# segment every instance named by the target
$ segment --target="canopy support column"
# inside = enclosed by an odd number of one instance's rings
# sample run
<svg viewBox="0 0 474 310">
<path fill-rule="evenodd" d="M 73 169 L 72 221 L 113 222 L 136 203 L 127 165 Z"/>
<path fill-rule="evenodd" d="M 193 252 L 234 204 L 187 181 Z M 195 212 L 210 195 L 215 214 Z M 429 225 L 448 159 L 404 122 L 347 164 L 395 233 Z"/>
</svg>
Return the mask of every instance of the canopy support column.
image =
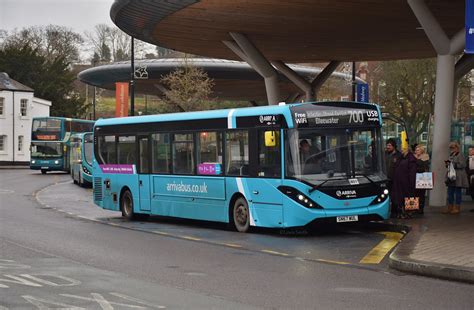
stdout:
<svg viewBox="0 0 474 310">
<path fill-rule="evenodd" d="M 279 103 L 280 99 L 280 92 L 278 82 L 278 75 L 276 70 L 258 49 L 253 44 L 246 36 L 240 33 L 231 32 L 230 34 L 236 43 L 229 41 L 222 42 L 227 46 L 259 73 L 264 78 L 268 102 L 269 105 L 275 105 Z"/>
<path fill-rule="evenodd" d="M 430 192 L 430 205 L 435 206 L 442 206 L 446 205 L 446 187 L 444 182 L 446 171 L 444 160 L 448 158 L 448 147 L 450 140 L 452 119 L 451 119 L 454 103 L 454 82 L 455 60 L 454 55 L 461 52 L 465 43 L 459 31 L 451 40 L 446 34 L 423 0 L 407 0 L 414 14 L 423 28 L 427 36 L 437 53 L 436 89 L 435 94 L 434 123 L 432 153 L 432 171 L 435 176 L 434 188 Z"/>
</svg>

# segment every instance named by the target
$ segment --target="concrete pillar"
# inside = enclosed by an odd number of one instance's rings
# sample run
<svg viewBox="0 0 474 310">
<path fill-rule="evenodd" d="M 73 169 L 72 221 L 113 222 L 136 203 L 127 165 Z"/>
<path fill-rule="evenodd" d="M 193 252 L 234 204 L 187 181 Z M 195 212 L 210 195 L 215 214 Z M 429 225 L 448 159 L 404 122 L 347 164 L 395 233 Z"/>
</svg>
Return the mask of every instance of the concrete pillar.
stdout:
<svg viewBox="0 0 474 310">
<path fill-rule="evenodd" d="M 325 82 L 331 75 L 334 72 L 341 62 L 342 61 L 338 61 L 332 60 L 324 69 L 311 83 L 311 87 L 312 87 L 315 98 L 316 100 L 319 91 L 321 87 Z"/>
<path fill-rule="evenodd" d="M 432 151 L 432 172 L 434 173 L 435 181 L 433 190 L 430 191 L 430 205 L 435 206 L 444 206 L 446 202 L 447 191 L 444 182 L 446 173 L 446 169 L 444 161 L 448 158 L 449 153 L 448 146 L 450 141 L 451 129 L 451 118 L 453 110 L 454 82 L 454 70 L 455 60 L 453 55 L 438 55 L 437 60 L 436 92 L 435 97 L 433 138 Z"/>
<path fill-rule="evenodd" d="M 446 203 L 446 187 L 444 183 L 446 172 L 444 161 L 447 159 L 449 153 L 448 146 L 450 141 L 452 116 L 454 101 L 454 76 L 455 62 L 454 55 L 460 53 L 465 44 L 461 29 L 451 40 L 446 34 L 441 26 L 429 9 L 423 0 L 406 0 L 417 19 L 423 28 L 427 36 L 437 53 L 437 68 L 435 97 L 434 118 L 433 143 L 432 150 L 432 170 L 434 174 L 434 188 L 430 192 L 430 198 L 429 203 L 433 206 L 444 206 Z"/>
<path fill-rule="evenodd" d="M 230 35 L 238 45 L 232 44 L 234 42 L 225 41 L 223 42 L 245 61 L 250 65 L 264 78 L 268 102 L 269 105 L 277 105 L 280 101 L 280 92 L 278 82 L 278 74 L 276 70 L 264 56 L 252 43 L 246 36 L 240 33 L 231 32 Z"/>
<path fill-rule="evenodd" d="M 300 76 L 283 62 L 281 61 L 273 61 L 272 64 L 284 75 L 298 87 L 305 92 L 305 100 L 306 102 L 313 101 L 315 100 L 313 91 L 312 90 L 311 83 Z"/>
</svg>

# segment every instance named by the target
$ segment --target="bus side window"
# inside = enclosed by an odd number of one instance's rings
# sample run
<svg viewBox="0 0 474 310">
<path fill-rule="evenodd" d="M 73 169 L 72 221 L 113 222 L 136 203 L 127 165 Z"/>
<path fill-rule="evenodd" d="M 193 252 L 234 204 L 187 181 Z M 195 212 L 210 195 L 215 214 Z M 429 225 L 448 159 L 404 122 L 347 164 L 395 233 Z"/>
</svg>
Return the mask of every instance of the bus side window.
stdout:
<svg viewBox="0 0 474 310">
<path fill-rule="evenodd" d="M 136 164 L 136 151 L 135 136 L 119 136 L 118 143 L 117 156 L 118 154 L 118 164 Z"/>
<path fill-rule="evenodd" d="M 279 131 L 271 131 L 259 130 L 259 135 L 258 166 L 258 177 L 281 177 L 281 158 L 280 139 L 280 135 Z"/>
<path fill-rule="evenodd" d="M 99 136 L 98 139 L 98 153 L 99 157 L 98 160 L 99 164 L 117 164 L 116 149 L 115 136 Z"/>
<path fill-rule="evenodd" d="M 249 138 L 248 131 L 238 130 L 240 131 L 230 131 L 226 133 L 226 174 L 233 176 L 245 176 L 249 175 Z"/>
<path fill-rule="evenodd" d="M 172 164 L 171 156 L 170 133 L 157 133 L 152 135 L 152 173 L 170 173 Z"/>
<path fill-rule="evenodd" d="M 193 134 L 173 134 L 173 146 L 172 150 L 173 154 L 173 173 L 180 174 L 194 174 L 194 147 Z"/>
<path fill-rule="evenodd" d="M 222 144 L 223 140 L 222 133 L 220 132 L 199 132 L 198 135 L 198 157 L 197 161 L 198 165 L 198 174 L 209 175 L 220 175 L 223 173 L 222 168 L 223 156 L 222 158 L 223 148 Z"/>
</svg>

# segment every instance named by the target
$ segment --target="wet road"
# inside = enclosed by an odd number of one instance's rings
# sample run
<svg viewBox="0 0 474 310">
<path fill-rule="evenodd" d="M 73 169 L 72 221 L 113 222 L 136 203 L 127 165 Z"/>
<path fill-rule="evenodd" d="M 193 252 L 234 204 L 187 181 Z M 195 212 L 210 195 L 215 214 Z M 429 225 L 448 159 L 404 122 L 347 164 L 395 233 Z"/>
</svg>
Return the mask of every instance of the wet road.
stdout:
<svg viewBox="0 0 474 310">
<path fill-rule="evenodd" d="M 390 309 L 410 308 L 423 309 L 471 309 L 474 302 L 474 287 L 469 285 L 396 273 L 388 270 L 384 260 L 379 264 L 363 264 L 360 260 L 385 237 L 381 232 L 357 226 L 337 226 L 314 232 L 258 230 L 250 234 L 240 234 L 228 231 L 221 225 L 155 218 L 145 222 L 123 222 L 117 213 L 109 213 L 90 205 L 90 190 L 62 182 L 69 180 L 69 175 L 51 174 L 43 176 L 31 170 L 0 170 L 0 306 L 11 308 L 52 308 L 77 307 L 102 309 L 159 308 L 271 308 L 368 309 L 384 307 Z M 58 184 L 39 191 L 54 182 Z"/>
</svg>

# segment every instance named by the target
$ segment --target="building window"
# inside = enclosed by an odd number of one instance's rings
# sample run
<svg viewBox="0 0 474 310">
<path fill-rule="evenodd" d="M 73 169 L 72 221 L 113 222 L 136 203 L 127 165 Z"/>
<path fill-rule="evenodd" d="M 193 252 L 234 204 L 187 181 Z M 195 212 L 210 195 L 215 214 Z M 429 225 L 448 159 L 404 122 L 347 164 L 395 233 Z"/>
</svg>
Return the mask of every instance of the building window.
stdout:
<svg viewBox="0 0 474 310">
<path fill-rule="evenodd" d="M 4 97 L 0 97 L 0 116 L 3 116 L 4 114 L 4 102 L 5 98 Z"/>
<path fill-rule="evenodd" d="M 6 135 L 0 135 L 0 152 L 2 152 L 6 150 Z"/>
<path fill-rule="evenodd" d="M 26 99 L 21 99 L 20 112 L 22 117 L 23 116 L 27 116 L 27 108 L 28 100 Z"/>
<path fill-rule="evenodd" d="M 19 137 L 18 135 L 18 152 L 23 152 L 23 146 L 24 136 L 20 135 Z"/>
</svg>

